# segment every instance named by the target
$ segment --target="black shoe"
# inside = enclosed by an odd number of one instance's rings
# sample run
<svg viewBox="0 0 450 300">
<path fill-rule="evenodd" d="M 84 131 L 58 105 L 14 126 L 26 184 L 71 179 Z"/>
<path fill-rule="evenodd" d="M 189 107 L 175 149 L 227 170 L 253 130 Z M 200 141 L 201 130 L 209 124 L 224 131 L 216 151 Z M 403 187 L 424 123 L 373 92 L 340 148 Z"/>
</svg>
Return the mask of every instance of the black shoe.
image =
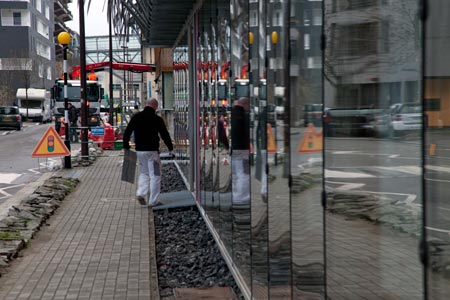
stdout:
<svg viewBox="0 0 450 300">
<path fill-rule="evenodd" d="M 150 209 L 151 208 L 153 208 L 154 207 L 163 205 L 163 203 L 159 201 L 156 202 L 151 204 L 149 204 Z"/>
<path fill-rule="evenodd" d="M 146 203 L 145 198 L 141 196 L 137 196 L 136 200 L 142 205 L 146 205 Z"/>
</svg>

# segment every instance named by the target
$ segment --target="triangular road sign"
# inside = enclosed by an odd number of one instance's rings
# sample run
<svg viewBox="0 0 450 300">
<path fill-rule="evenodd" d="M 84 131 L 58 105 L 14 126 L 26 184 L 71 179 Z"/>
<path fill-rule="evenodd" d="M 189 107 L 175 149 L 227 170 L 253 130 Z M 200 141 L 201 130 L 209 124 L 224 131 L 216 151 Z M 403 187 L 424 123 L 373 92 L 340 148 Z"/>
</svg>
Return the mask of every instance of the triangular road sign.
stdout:
<svg viewBox="0 0 450 300">
<path fill-rule="evenodd" d="M 70 155 L 70 151 L 69 151 L 60 137 L 53 127 L 50 126 L 45 133 L 33 151 L 31 157 L 47 157 L 62 156 L 66 156 Z"/>
<path fill-rule="evenodd" d="M 321 131 L 317 132 L 314 127 L 312 123 L 309 123 L 305 133 L 304 134 L 299 146 L 297 150 L 298 153 L 302 153 L 319 152 L 323 150 L 323 132 Z"/>
</svg>

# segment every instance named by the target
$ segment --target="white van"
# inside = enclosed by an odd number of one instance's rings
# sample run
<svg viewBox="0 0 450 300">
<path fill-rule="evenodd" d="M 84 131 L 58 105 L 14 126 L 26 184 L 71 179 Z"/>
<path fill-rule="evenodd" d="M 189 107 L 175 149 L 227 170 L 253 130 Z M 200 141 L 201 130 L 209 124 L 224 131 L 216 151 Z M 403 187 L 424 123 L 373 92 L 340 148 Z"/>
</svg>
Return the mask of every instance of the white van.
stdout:
<svg viewBox="0 0 450 300">
<path fill-rule="evenodd" d="M 19 107 L 20 113 L 24 118 L 30 119 L 34 121 L 45 123 L 52 121 L 52 117 L 51 96 L 50 92 L 44 89 L 40 89 L 30 88 L 27 89 L 23 88 L 19 88 L 16 95 L 17 99 L 17 106 Z"/>
</svg>

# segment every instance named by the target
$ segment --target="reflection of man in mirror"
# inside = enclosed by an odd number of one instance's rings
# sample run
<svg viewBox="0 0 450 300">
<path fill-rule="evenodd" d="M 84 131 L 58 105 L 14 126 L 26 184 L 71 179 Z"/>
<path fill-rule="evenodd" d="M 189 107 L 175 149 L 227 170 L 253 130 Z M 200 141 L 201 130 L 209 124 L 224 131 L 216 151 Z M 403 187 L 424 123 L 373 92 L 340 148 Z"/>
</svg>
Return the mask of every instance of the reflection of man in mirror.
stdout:
<svg viewBox="0 0 450 300">
<path fill-rule="evenodd" d="M 218 123 L 218 140 L 219 144 L 223 145 L 223 146 L 228 152 L 229 148 L 229 143 L 224 123 L 225 122 L 224 117 L 222 114 L 219 118 Z"/>
<path fill-rule="evenodd" d="M 231 113 L 231 133 L 232 155 L 232 198 L 233 204 L 249 204 L 250 200 L 250 175 L 249 152 L 250 145 L 249 132 L 249 98 L 245 97 L 242 97 L 236 100 Z"/>
</svg>

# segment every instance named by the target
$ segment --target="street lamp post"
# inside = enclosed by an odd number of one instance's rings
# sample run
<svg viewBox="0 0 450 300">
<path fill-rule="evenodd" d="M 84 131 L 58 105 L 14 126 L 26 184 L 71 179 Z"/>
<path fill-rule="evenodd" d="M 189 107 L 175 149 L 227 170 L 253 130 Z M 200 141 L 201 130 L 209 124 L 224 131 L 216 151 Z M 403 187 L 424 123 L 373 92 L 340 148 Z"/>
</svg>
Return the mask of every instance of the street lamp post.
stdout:
<svg viewBox="0 0 450 300">
<path fill-rule="evenodd" d="M 80 50 L 80 88 L 81 124 L 82 128 L 81 149 L 81 157 L 85 160 L 89 160 L 88 129 L 88 114 L 87 99 L 87 95 L 86 91 L 87 87 L 86 78 L 87 80 L 86 67 L 86 58 L 85 35 L 84 0 L 78 0 L 79 12 L 79 18 Z"/>
<path fill-rule="evenodd" d="M 71 168 L 70 142 L 69 133 L 69 126 L 68 122 L 69 118 L 68 107 L 67 82 L 68 75 L 67 74 L 67 54 L 68 44 L 70 43 L 71 37 L 69 33 L 65 32 L 61 32 L 58 36 L 58 41 L 63 47 L 63 58 L 64 86 L 64 117 L 65 135 L 65 139 L 64 143 L 69 151 L 69 155 L 65 156 L 64 163 L 64 168 Z"/>
<path fill-rule="evenodd" d="M 114 107 L 113 86 L 113 59 L 112 28 L 112 14 L 111 11 L 108 15 L 109 27 L 109 122 L 113 127 L 114 125 Z"/>
<path fill-rule="evenodd" d="M 120 124 L 121 126 L 123 121 L 122 118 L 122 111 L 123 107 L 122 106 L 124 102 L 126 106 L 127 96 L 127 89 L 126 74 L 126 70 L 124 70 L 123 77 L 124 82 L 123 97 L 123 103 L 121 99 L 120 103 L 121 103 L 119 107 L 121 116 L 120 120 Z M 123 53 L 124 59 L 123 57 L 124 62 L 127 62 L 127 59 L 126 52 L 129 46 L 123 45 L 120 47 L 123 48 Z"/>
</svg>

